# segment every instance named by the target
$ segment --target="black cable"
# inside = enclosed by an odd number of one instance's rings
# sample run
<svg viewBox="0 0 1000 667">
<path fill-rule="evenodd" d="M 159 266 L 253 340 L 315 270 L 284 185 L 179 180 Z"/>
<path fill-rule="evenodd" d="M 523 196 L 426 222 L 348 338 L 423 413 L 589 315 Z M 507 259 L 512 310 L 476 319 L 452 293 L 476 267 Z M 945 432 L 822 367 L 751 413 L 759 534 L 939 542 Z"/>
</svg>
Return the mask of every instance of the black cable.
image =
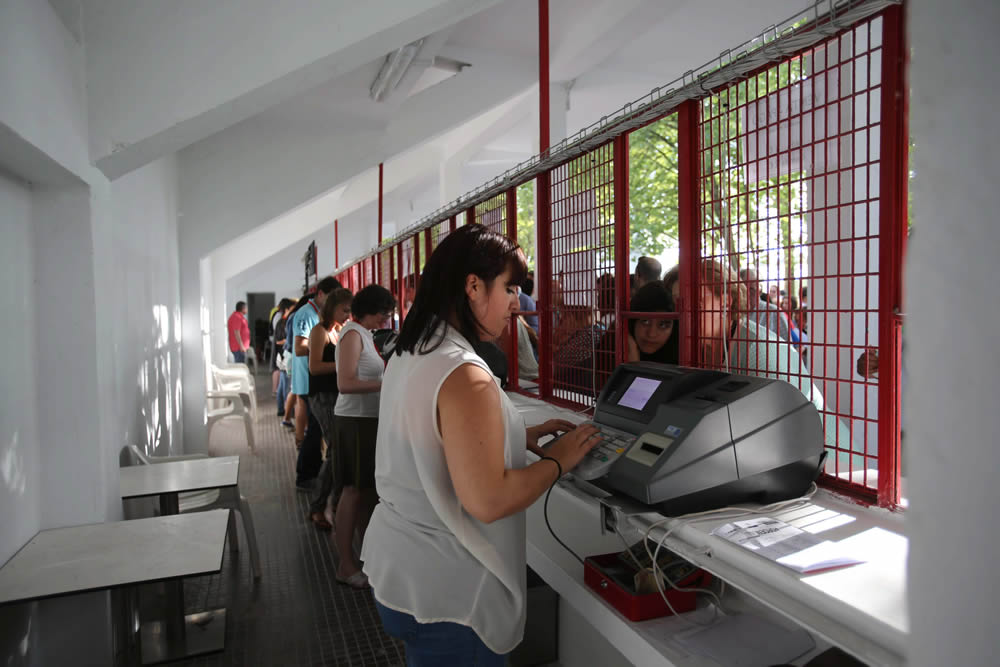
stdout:
<svg viewBox="0 0 1000 667">
<path fill-rule="evenodd" d="M 557 460 L 551 457 L 545 456 L 540 460 L 551 460 L 559 467 L 559 475 L 553 482 L 546 493 L 543 508 L 543 514 L 546 525 L 550 533 L 556 541 L 574 557 L 580 564 L 585 566 L 584 560 L 581 558 L 558 537 L 551 526 L 548 515 L 548 504 L 551 493 L 557 483 L 562 476 L 562 466 Z"/>
</svg>

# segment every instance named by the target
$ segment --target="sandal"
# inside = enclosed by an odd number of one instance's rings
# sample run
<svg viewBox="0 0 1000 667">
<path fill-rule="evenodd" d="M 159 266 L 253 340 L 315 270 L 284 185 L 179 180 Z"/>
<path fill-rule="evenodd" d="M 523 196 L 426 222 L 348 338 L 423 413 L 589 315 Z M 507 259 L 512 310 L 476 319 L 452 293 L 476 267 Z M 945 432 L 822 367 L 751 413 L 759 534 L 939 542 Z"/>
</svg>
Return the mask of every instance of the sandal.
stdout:
<svg viewBox="0 0 1000 667">
<path fill-rule="evenodd" d="M 332 525 L 326 518 L 323 512 L 312 512 L 307 516 L 317 528 L 324 531 L 328 531 L 332 529 Z"/>
<path fill-rule="evenodd" d="M 364 572 L 359 571 L 344 579 L 335 576 L 336 581 L 340 584 L 347 586 L 356 590 L 364 590 L 370 588 L 367 576 Z"/>
</svg>

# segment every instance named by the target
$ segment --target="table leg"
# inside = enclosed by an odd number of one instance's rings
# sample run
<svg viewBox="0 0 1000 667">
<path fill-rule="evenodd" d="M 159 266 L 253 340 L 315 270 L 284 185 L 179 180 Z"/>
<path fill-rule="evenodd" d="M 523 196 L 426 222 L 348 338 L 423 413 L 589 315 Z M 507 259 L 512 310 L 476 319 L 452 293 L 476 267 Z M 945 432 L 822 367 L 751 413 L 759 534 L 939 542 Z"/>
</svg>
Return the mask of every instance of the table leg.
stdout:
<svg viewBox="0 0 1000 667">
<path fill-rule="evenodd" d="M 141 630 L 142 663 L 147 665 L 176 660 L 197 655 L 223 650 L 225 642 L 226 608 L 222 608 L 184 616 L 183 580 L 175 579 L 164 582 L 166 615 L 164 620 L 142 623 Z M 178 493 L 166 493 L 159 496 L 161 515 L 179 514 Z"/>
<path fill-rule="evenodd" d="M 115 667 L 141 664 L 141 650 L 138 629 L 138 605 L 137 601 L 138 589 L 134 585 L 111 589 L 112 639 Z"/>
</svg>

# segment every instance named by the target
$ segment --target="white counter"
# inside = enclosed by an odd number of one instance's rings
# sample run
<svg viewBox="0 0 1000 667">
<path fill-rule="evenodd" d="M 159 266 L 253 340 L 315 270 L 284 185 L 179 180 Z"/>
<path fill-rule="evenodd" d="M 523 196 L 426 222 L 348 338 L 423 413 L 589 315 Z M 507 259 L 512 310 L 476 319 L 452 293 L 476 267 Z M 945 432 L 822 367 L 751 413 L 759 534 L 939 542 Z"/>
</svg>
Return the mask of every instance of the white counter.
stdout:
<svg viewBox="0 0 1000 667">
<path fill-rule="evenodd" d="M 807 506 L 770 515 L 834 541 L 850 540 L 856 545 L 852 551 L 869 559 L 867 563 L 825 573 L 802 575 L 710 534 L 711 530 L 727 520 L 709 519 L 678 525 L 664 545 L 710 572 L 745 595 L 728 594 L 722 599 L 725 607 L 747 605 L 746 596 L 813 633 L 821 644 L 826 640 L 872 665 L 902 665 L 907 634 L 906 577 L 907 540 L 902 532 L 902 517 L 888 512 L 861 507 L 821 490 Z M 691 627 L 673 618 L 634 623 L 627 620 L 583 584 L 583 566 L 552 538 L 544 524 L 541 499 L 528 510 L 528 564 L 631 663 L 638 665 L 715 666 L 717 662 L 687 653 L 670 637 Z M 599 501 L 564 480 L 553 490 L 548 515 L 556 534 L 582 557 L 623 550 L 622 542 L 612 531 L 602 534 Z M 555 417 L 583 421 L 584 417 L 522 395 L 510 394 L 529 426 Z M 618 518 L 633 529 L 630 539 L 663 516 L 653 513 Z M 663 534 L 654 528 L 653 537 Z"/>
</svg>

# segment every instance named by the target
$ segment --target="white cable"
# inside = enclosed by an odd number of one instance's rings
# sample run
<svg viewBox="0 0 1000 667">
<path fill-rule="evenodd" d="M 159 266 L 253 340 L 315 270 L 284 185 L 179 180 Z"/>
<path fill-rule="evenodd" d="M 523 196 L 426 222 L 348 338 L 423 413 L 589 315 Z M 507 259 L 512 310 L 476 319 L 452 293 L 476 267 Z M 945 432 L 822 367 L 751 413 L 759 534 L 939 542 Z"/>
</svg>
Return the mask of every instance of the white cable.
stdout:
<svg viewBox="0 0 1000 667">
<path fill-rule="evenodd" d="M 708 589 L 687 589 L 678 587 L 659 570 L 657 559 L 660 550 L 671 533 L 686 523 L 703 520 L 710 516 L 715 517 L 724 513 L 732 513 L 733 517 L 767 513 L 806 502 L 818 491 L 816 484 L 812 483 L 808 491 L 800 497 L 773 503 L 756 508 L 732 507 L 725 507 L 673 517 L 666 517 L 651 524 L 647 528 L 644 534 L 643 544 L 650 558 L 657 588 L 671 612 L 676 616 L 678 615 L 670 603 L 660 582 L 660 577 L 676 590 L 683 592 L 704 592 L 715 600 L 717 607 L 717 613 L 724 613 L 719 595 L 724 592 L 724 587 L 718 595 Z M 679 521 L 676 525 L 666 528 L 657 543 L 655 551 L 650 551 L 649 543 L 651 530 L 669 521 Z M 707 627 L 707 625 L 679 616 L 683 621 L 692 625 Z"/>
</svg>

